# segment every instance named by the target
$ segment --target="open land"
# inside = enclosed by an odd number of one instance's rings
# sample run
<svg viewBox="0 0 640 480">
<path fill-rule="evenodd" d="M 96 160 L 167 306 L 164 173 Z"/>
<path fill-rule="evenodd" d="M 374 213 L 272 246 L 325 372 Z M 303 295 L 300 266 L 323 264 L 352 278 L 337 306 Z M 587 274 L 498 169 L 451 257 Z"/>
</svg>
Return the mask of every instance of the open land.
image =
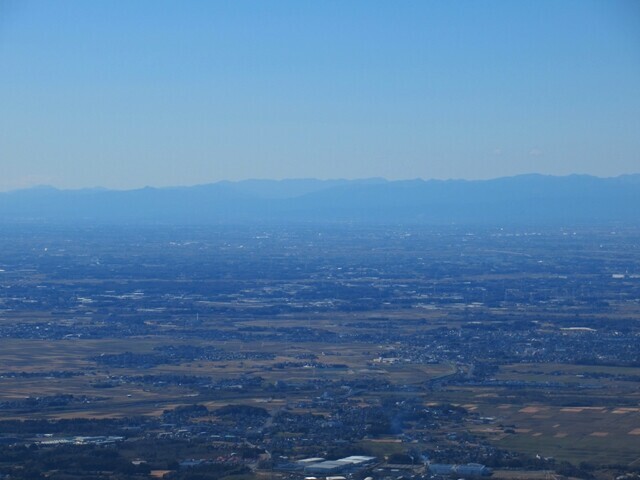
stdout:
<svg viewBox="0 0 640 480">
<path fill-rule="evenodd" d="M 295 461 L 306 457 L 337 458 L 352 455 L 373 456 L 376 462 L 347 475 L 357 478 L 427 478 L 434 475 L 427 465 L 479 463 L 493 468 L 495 478 L 633 478 L 640 473 L 640 230 L 616 228 L 444 228 L 335 225 L 331 226 L 141 227 L 82 227 L 11 225 L 0 232 L 0 478 L 170 478 L 304 478 Z"/>
</svg>

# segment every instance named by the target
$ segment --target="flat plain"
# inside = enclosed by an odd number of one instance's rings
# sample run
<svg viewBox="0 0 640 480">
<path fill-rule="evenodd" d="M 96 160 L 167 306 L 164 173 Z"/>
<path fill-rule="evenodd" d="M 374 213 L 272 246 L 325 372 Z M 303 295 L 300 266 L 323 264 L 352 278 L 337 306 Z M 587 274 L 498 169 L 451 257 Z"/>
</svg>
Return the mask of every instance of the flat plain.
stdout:
<svg viewBox="0 0 640 480">
<path fill-rule="evenodd" d="M 15 476 L 31 465 L 53 478 L 108 477 L 87 464 L 73 473 L 44 461 L 57 453 L 81 458 L 106 449 L 124 465 L 139 461 L 123 478 L 185 477 L 178 464 L 192 458 L 205 459 L 210 478 L 271 474 L 296 477 L 285 465 L 290 459 L 360 454 L 376 456 L 380 465 L 408 462 L 483 463 L 495 469 L 497 478 L 536 478 L 541 475 L 604 479 L 640 471 L 640 232 L 632 229 L 502 229 L 330 226 L 203 228 L 138 227 L 73 230 L 16 225 L 0 237 L 0 417 L 0 471 Z M 68 440 L 88 434 L 118 439 L 103 445 L 74 445 L 70 454 Z M 149 452 L 151 441 L 165 445 L 158 454 Z"/>
</svg>

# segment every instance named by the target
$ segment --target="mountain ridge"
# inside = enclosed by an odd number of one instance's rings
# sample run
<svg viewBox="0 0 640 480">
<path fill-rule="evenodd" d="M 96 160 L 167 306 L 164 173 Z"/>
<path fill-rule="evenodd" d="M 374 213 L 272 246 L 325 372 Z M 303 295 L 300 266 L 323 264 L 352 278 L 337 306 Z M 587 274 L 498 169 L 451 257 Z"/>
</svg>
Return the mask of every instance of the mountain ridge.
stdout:
<svg viewBox="0 0 640 480">
<path fill-rule="evenodd" d="M 374 178 L 353 180 L 339 179 L 326 180 L 306 179 L 223 181 L 192 186 L 160 187 L 146 187 L 129 190 L 112 190 L 101 188 L 66 190 L 45 186 L 0 193 L 0 221 L 131 223 L 154 223 L 199 224 L 266 221 L 279 222 L 366 222 L 381 223 L 398 222 L 436 224 L 478 223 L 483 224 L 514 223 L 514 224 L 640 222 L 640 173 L 605 178 L 583 175 L 554 176 L 537 173 L 485 180 L 389 180 Z"/>
</svg>

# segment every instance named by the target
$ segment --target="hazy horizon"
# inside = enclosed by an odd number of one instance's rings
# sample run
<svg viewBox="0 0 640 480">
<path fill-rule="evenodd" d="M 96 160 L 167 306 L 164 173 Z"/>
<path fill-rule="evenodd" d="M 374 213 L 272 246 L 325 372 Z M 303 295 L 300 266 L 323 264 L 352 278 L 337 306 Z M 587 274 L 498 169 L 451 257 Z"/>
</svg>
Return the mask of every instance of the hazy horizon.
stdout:
<svg viewBox="0 0 640 480">
<path fill-rule="evenodd" d="M 112 188 L 99 185 L 66 188 L 50 184 L 38 184 L 6 190 L 0 190 L 0 193 L 10 193 L 25 190 L 50 188 L 62 191 L 93 190 L 122 191 L 138 190 L 147 188 L 158 189 L 187 188 L 211 185 L 222 183 L 267 182 L 339 182 L 357 182 L 376 181 L 389 183 L 418 181 L 427 182 L 433 181 L 442 182 L 480 182 L 515 178 L 518 177 L 537 176 L 558 178 L 575 177 L 590 177 L 598 179 L 612 179 L 631 176 L 640 176 L 640 170 L 633 172 L 607 176 L 603 175 L 594 175 L 583 173 L 569 173 L 562 175 L 547 174 L 536 172 L 519 173 L 519 174 L 477 179 L 459 178 L 423 178 L 419 177 L 391 179 L 383 177 L 333 178 L 300 177 L 272 178 L 246 178 L 234 180 L 224 179 L 191 184 L 145 185 L 127 188 Z"/>
<path fill-rule="evenodd" d="M 640 158 L 640 5 L 633 1 L 422 2 L 336 1 L 309 3 L 282 1 L 267 4 L 250 0 L 234 2 L 85 2 L 65 0 L 53 3 L 41 1 L 0 2 L 0 105 L 0 192 L 49 183 L 62 189 L 100 186 L 113 189 L 191 185 L 252 178 L 447 178 L 486 179 L 534 172 L 556 175 L 575 173 L 610 176 L 637 172 Z"/>
</svg>

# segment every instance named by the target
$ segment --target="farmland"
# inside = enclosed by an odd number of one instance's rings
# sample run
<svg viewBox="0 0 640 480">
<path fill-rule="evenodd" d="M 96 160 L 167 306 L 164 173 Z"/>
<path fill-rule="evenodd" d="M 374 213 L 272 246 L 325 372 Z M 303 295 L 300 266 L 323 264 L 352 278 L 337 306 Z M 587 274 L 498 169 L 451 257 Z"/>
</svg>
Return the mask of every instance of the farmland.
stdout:
<svg viewBox="0 0 640 480">
<path fill-rule="evenodd" d="M 547 471 L 559 476 L 604 479 L 640 471 L 640 233 L 636 230 L 439 228 L 329 226 L 168 228 L 158 227 L 69 229 L 18 225 L 4 230 L 0 240 L 0 438 L 0 473 L 20 478 L 35 469 L 52 478 L 94 477 L 146 478 L 162 470 L 170 478 L 183 478 L 180 462 L 203 458 L 208 477 L 278 475 L 285 477 L 288 460 L 306 457 L 375 456 L 380 465 L 402 463 L 483 463 L 495 469 L 498 478 L 510 471 L 526 479 Z M 52 457 L 111 455 L 119 470 L 101 474 L 89 460 L 72 472 L 45 460 Z M 82 435 L 97 436 L 103 444 L 75 445 Z"/>
</svg>

